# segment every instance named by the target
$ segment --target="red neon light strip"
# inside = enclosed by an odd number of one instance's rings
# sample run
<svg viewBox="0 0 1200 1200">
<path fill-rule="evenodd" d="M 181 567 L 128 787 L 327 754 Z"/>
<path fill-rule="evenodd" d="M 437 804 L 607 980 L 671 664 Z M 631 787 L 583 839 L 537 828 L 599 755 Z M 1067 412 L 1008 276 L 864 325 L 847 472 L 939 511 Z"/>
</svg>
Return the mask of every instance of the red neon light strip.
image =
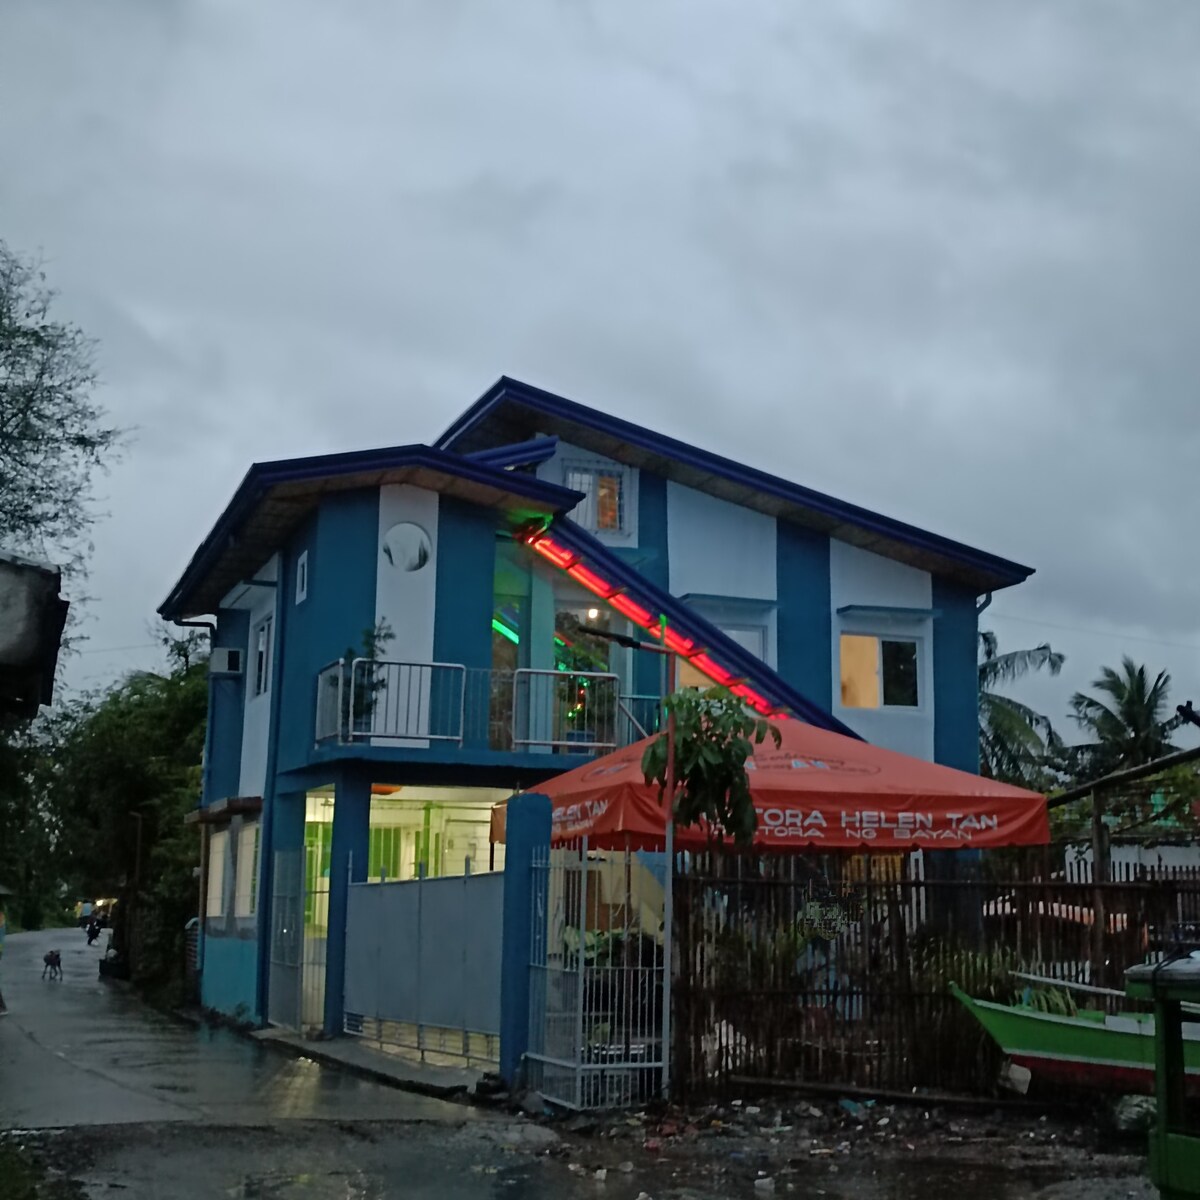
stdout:
<svg viewBox="0 0 1200 1200">
<path fill-rule="evenodd" d="M 611 606 L 635 623 L 645 629 L 652 630 L 658 625 L 650 612 L 619 592 L 607 598 Z"/>
<path fill-rule="evenodd" d="M 727 687 L 735 683 L 738 678 L 726 670 L 705 654 L 696 654 L 689 660 L 691 665 L 718 684 Z"/>
<path fill-rule="evenodd" d="M 567 574 L 579 582 L 590 591 L 604 599 L 608 599 L 612 594 L 614 590 L 608 582 L 585 566 L 578 563 L 567 570 Z"/>
<path fill-rule="evenodd" d="M 571 567 L 576 561 L 576 554 L 564 547 L 560 546 L 551 539 L 543 536 L 531 542 L 532 548 L 553 564 L 563 569 Z"/>
<path fill-rule="evenodd" d="M 689 657 L 697 653 L 700 648 L 696 643 L 676 633 L 668 626 L 665 631 L 664 640 L 665 646 L 672 651 L 685 657 Z"/>
<path fill-rule="evenodd" d="M 560 568 L 591 592 L 604 599 L 617 611 L 656 637 L 661 637 L 667 649 L 688 659 L 697 669 L 720 685 L 730 687 L 731 692 L 763 715 L 771 715 L 776 709 L 767 699 L 744 684 L 735 684 L 737 678 L 706 654 L 700 653 L 697 644 L 658 622 L 651 612 L 614 588 L 601 576 L 580 563 L 576 554 L 544 534 L 534 533 L 527 540 L 528 544 L 551 563 Z"/>
</svg>

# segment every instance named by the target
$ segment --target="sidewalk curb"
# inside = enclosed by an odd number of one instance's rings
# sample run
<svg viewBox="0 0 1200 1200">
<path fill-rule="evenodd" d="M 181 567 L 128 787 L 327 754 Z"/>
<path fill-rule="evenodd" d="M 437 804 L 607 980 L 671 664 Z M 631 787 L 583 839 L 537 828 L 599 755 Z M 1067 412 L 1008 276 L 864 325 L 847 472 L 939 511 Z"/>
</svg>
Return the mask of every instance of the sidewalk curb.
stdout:
<svg viewBox="0 0 1200 1200">
<path fill-rule="evenodd" d="M 302 1045 L 284 1039 L 257 1037 L 255 1031 L 250 1031 L 246 1036 L 262 1045 L 274 1048 L 295 1058 L 306 1058 L 357 1077 L 402 1091 L 438 1099 L 464 1102 L 476 1107 L 466 1083 L 441 1085 L 433 1082 L 401 1077 L 365 1065 L 348 1062 L 320 1048 L 320 1042 Z"/>
</svg>

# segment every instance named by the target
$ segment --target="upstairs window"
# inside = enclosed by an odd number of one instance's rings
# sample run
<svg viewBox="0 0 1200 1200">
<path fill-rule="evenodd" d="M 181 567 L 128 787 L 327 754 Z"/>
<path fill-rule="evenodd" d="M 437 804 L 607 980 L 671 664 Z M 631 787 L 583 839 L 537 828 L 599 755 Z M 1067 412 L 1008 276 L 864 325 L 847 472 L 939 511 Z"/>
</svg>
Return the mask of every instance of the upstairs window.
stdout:
<svg viewBox="0 0 1200 1200">
<path fill-rule="evenodd" d="M 605 533 L 628 533 L 627 517 L 626 474 L 620 468 L 568 463 L 565 473 L 565 486 L 584 494 L 584 498 L 572 513 L 573 519 L 590 532 Z"/>
<path fill-rule="evenodd" d="M 295 597 L 296 604 L 301 604 L 308 596 L 308 551 L 306 550 L 299 555 L 296 566 Z"/>
<path fill-rule="evenodd" d="M 917 642 L 913 640 L 889 639 L 866 635 L 842 634 L 840 640 L 840 663 L 841 703 L 845 708 L 919 708 L 918 663 Z"/>
<path fill-rule="evenodd" d="M 253 646 L 253 657 L 254 675 L 253 680 L 254 696 L 264 695 L 269 689 L 271 668 L 271 636 L 273 624 L 272 618 L 268 617 L 255 627 Z"/>
</svg>

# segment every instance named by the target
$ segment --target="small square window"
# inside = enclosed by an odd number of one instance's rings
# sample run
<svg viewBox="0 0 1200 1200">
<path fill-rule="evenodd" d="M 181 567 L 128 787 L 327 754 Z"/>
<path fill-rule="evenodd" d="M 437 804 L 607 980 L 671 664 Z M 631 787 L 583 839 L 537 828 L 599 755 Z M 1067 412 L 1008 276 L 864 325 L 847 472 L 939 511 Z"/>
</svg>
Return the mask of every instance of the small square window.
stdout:
<svg viewBox="0 0 1200 1200">
<path fill-rule="evenodd" d="M 295 601 L 298 605 L 307 598 L 308 590 L 308 550 L 300 554 L 296 566 L 296 578 Z"/>
<path fill-rule="evenodd" d="M 885 639 L 867 635 L 843 634 L 840 639 L 841 705 L 852 708 L 919 707 L 917 643 L 911 640 Z"/>
<path fill-rule="evenodd" d="M 626 528 L 625 474 L 620 470 L 578 465 L 566 469 L 566 487 L 584 494 L 585 499 L 578 505 L 573 514 L 578 523 L 591 532 L 624 533 Z"/>
<path fill-rule="evenodd" d="M 264 695 L 269 689 L 271 669 L 271 636 L 273 624 L 272 618 L 268 617 L 256 627 L 253 646 L 254 662 L 254 696 Z"/>
</svg>

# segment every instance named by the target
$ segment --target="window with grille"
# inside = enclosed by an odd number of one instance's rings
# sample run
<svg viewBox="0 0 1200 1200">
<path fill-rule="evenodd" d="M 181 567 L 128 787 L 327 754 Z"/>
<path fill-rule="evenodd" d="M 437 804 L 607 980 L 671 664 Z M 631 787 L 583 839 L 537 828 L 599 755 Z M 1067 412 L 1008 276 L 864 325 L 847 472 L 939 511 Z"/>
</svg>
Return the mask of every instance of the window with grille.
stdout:
<svg viewBox="0 0 1200 1200">
<path fill-rule="evenodd" d="M 891 639 L 859 634 L 842 634 L 840 640 L 841 701 L 843 706 L 857 708 L 919 708 L 918 649 L 916 640 Z"/>
<path fill-rule="evenodd" d="M 566 487 L 584 494 L 584 498 L 572 513 L 572 518 L 591 532 L 627 533 L 626 473 L 621 469 L 581 464 L 568 464 L 565 474 Z"/>
<path fill-rule="evenodd" d="M 258 821 L 244 823 L 239 832 L 237 847 L 235 902 L 235 916 L 242 917 L 254 916 L 257 909 L 257 888 L 260 827 Z"/>
</svg>

